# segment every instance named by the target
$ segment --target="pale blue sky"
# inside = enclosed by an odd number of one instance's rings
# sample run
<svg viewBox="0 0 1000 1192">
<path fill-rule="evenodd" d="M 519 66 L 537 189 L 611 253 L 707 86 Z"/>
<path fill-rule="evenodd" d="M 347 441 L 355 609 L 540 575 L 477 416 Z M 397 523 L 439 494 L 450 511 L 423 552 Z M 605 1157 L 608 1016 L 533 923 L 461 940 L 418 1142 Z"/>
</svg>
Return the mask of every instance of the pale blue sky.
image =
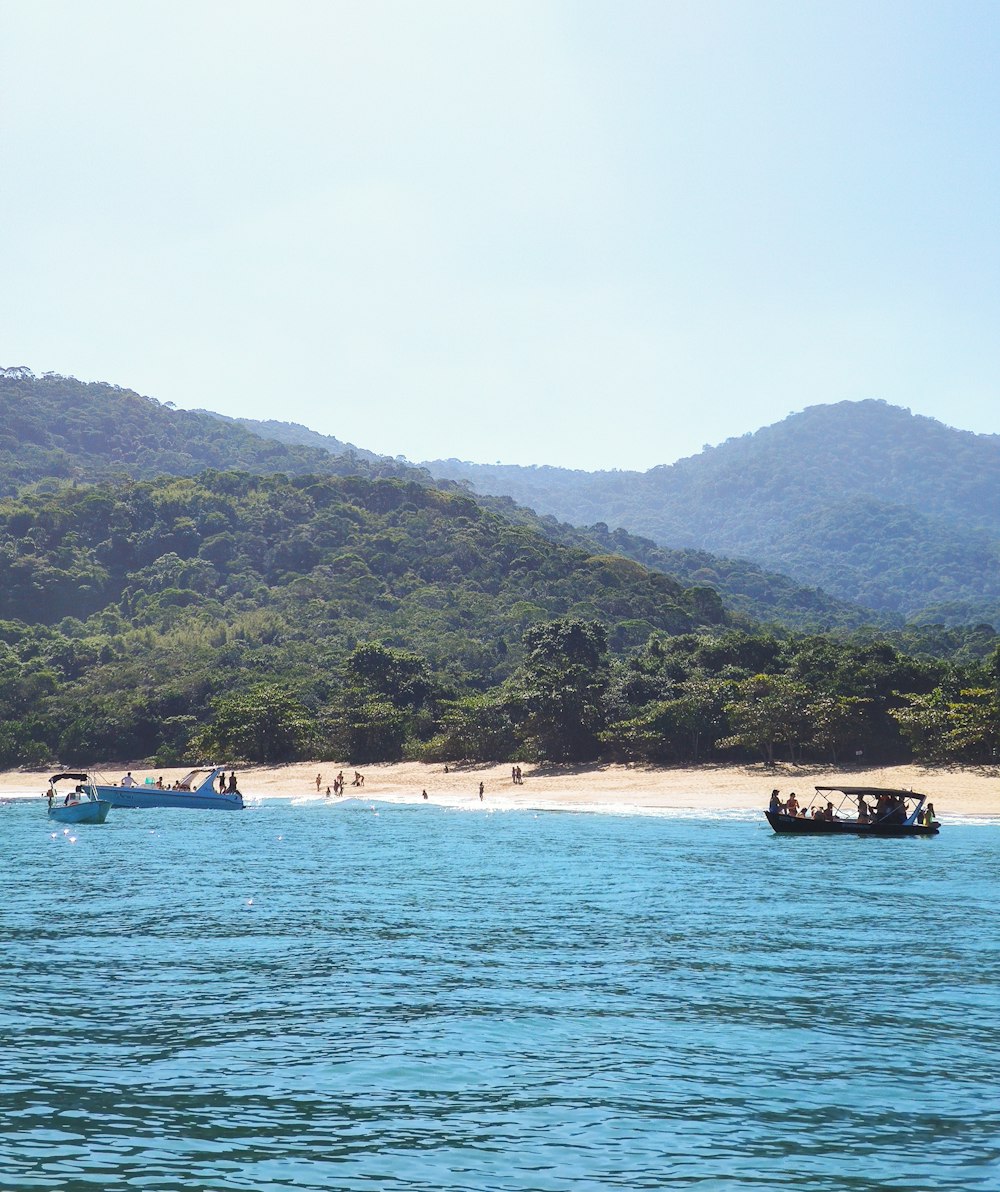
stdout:
<svg viewBox="0 0 1000 1192">
<path fill-rule="evenodd" d="M 876 396 L 969 430 L 1000 432 L 1000 3 L 774 0 L 360 2 L 165 0 L 0 0 L 0 363 L 111 381 L 180 405 L 296 421 L 389 455 L 644 469 L 773 422 L 810 404 Z"/>
</svg>

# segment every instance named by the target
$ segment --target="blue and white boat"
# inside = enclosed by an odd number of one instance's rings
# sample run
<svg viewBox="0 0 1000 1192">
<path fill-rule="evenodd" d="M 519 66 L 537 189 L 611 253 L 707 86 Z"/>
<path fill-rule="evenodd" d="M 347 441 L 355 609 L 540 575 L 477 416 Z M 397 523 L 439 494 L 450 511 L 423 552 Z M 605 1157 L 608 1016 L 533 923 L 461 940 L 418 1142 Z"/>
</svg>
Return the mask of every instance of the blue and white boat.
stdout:
<svg viewBox="0 0 1000 1192">
<path fill-rule="evenodd" d="M 234 773 L 228 782 L 219 783 L 220 776 L 225 779 L 225 766 L 210 766 L 193 770 L 172 785 L 160 786 L 150 780 L 142 783 L 111 785 L 100 783 L 95 784 L 97 797 L 117 808 L 157 808 L 166 807 L 195 809 L 244 810 L 243 796 L 236 786 Z"/>
<path fill-rule="evenodd" d="M 102 823 L 106 820 L 111 804 L 98 796 L 95 786 L 86 773 L 61 773 L 50 777 L 48 795 L 48 817 L 58 822 L 75 824 L 84 823 Z M 73 790 L 60 799 L 57 792 L 57 782 L 69 780 L 76 784 Z"/>
</svg>

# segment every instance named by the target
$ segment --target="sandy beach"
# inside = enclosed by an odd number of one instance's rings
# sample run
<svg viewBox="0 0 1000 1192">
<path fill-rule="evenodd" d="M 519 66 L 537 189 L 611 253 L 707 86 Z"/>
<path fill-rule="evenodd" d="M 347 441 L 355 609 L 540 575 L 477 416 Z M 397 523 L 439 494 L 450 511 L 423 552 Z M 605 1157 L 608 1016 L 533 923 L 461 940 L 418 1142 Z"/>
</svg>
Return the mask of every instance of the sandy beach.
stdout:
<svg viewBox="0 0 1000 1192">
<path fill-rule="evenodd" d="M 364 786 L 351 786 L 356 768 L 347 764 L 314 761 L 275 766 L 237 766 L 240 789 L 248 800 L 263 798 L 322 799 L 341 769 L 346 779 L 344 797 L 396 802 L 422 802 L 424 790 L 430 803 L 451 807 L 480 806 L 479 783 L 484 787 L 482 805 L 493 808 L 649 814 L 670 811 L 762 810 L 775 786 L 785 798 L 791 791 L 810 797 L 816 785 L 871 785 L 915 790 L 928 794 L 943 821 L 950 816 L 1000 816 L 1000 769 L 909 765 L 865 769 L 805 766 L 719 765 L 685 768 L 613 765 L 551 767 L 522 764 L 523 784 L 513 785 L 510 764 L 451 764 L 446 774 L 443 765 L 411 762 L 377 764 L 359 768 L 365 779 Z M 41 772 L 11 771 L 0 773 L 0 798 L 41 796 L 52 770 Z M 141 783 L 147 775 L 171 782 L 186 772 L 180 768 L 154 771 L 141 763 L 121 762 L 92 768 L 110 781 L 117 781 L 130 769 Z"/>
</svg>

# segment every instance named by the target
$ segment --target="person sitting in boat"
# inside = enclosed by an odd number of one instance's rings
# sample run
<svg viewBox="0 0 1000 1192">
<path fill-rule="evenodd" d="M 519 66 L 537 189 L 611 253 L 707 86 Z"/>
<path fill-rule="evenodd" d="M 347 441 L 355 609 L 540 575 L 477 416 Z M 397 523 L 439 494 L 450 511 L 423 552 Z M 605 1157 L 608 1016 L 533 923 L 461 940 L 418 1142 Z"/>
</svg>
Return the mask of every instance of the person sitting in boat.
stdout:
<svg viewBox="0 0 1000 1192">
<path fill-rule="evenodd" d="M 859 796 L 858 805 L 858 823 L 862 824 L 869 823 L 871 819 L 871 810 L 865 801 L 863 796 Z"/>
<path fill-rule="evenodd" d="M 791 792 L 785 806 L 787 814 L 794 817 L 798 814 L 799 806 L 798 801 L 794 792 Z"/>
<path fill-rule="evenodd" d="M 933 827 L 935 822 L 936 815 L 933 803 L 928 802 L 923 813 L 923 824 L 927 827 Z"/>
<path fill-rule="evenodd" d="M 829 821 L 833 821 L 837 819 L 833 803 L 828 801 L 825 811 L 825 818 Z"/>
<path fill-rule="evenodd" d="M 784 809 L 779 797 L 779 791 L 775 788 L 771 794 L 769 806 L 769 811 L 773 814 L 781 813 Z"/>
</svg>

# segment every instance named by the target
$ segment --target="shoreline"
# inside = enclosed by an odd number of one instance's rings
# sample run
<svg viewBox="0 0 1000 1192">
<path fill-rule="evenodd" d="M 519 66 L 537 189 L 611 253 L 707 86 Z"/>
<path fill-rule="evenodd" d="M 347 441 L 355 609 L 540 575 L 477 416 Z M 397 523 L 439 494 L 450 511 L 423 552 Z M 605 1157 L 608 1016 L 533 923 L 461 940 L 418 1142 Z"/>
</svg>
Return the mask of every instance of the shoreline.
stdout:
<svg viewBox="0 0 1000 1192">
<path fill-rule="evenodd" d="M 312 761 L 281 764 L 236 766 L 240 788 L 248 802 L 272 798 L 325 800 L 325 792 L 341 769 L 345 777 L 344 799 L 352 797 L 384 802 L 422 803 L 425 789 L 428 803 L 446 807 L 483 807 L 506 810 L 578 811 L 621 814 L 672 811 L 703 812 L 763 810 L 775 786 L 785 798 L 792 791 L 808 801 L 816 785 L 878 786 L 914 790 L 928 795 L 944 822 L 950 816 L 1000 816 L 1000 769 L 992 767 L 961 767 L 911 764 L 879 767 L 817 765 L 707 764 L 697 767 L 660 767 L 634 764 L 538 765 L 522 763 L 523 785 L 512 784 L 510 763 L 450 763 L 446 774 L 442 763 L 392 762 L 356 767 L 341 763 Z M 44 771 L 0 771 L 0 799 L 28 799 L 42 796 L 52 769 Z M 138 779 L 162 776 L 170 782 L 186 773 L 189 767 L 151 769 L 133 761 L 90 767 L 112 782 L 131 769 Z M 357 768 L 366 777 L 363 787 L 350 785 Z M 485 786 L 482 802 L 478 794 L 480 781 Z"/>
</svg>

